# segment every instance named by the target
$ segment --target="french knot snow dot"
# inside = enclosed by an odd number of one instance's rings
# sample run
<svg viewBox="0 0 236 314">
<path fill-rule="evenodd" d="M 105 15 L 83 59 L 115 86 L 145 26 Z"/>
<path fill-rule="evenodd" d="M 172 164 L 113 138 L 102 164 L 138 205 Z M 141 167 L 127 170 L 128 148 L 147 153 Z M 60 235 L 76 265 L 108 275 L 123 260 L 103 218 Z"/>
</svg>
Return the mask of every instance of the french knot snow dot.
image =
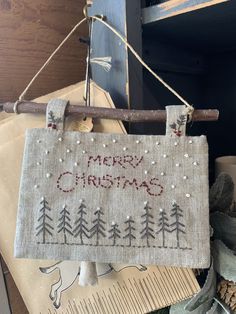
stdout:
<svg viewBox="0 0 236 314">
<path fill-rule="evenodd" d="M 145 150 L 144 153 L 147 154 L 150 152 L 147 150 Z"/>
<path fill-rule="evenodd" d="M 151 164 L 154 165 L 157 163 L 154 161 L 152 161 Z"/>
<path fill-rule="evenodd" d="M 165 176 L 165 172 L 161 172 L 161 176 Z"/>
<path fill-rule="evenodd" d="M 63 163 L 61 162 L 65 161 L 61 158 L 59 158 L 59 162 Z"/>
<path fill-rule="evenodd" d="M 115 143 L 118 141 L 115 139 L 113 139 L 112 142 Z"/>
<path fill-rule="evenodd" d="M 40 141 L 38 138 L 37 143 L 41 143 L 41 139 Z"/>
<path fill-rule="evenodd" d="M 194 142 L 191 140 L 189 140 L 189 144 L 192 144 Z"/>
<path fill-rule="evenodd" d="M 191 194 L 187 193 L 186 196 L 188 198 L 192 197 L 191 196 Z"/>
<path fill-rule="evenodd" d="M 176 163 L 176 167 L 180 167 L 180 163 Z"/>
<path fill-rule="evenodd" d="M 163 158 L 167 158 L 167 154 L 163 154 Z"/>
<path fill-rule="evenodd" d="M 123 151 L 126 151 L 127 149 L 127 147 L 123 147 Z"/>
<path fill-rule="evenodd" d="M 39 185 L 35 184 L 37 185 L 34 185 L 34 188 L 37 189 L 39 188 Z"/>
<path fill-rule="evenodd" d="M 184 180 L 187 180 L 188 178 L 185 174 L 183 177 Z"/>
<path fill-rule="evenodd" d="M 144 205 L 147 205 L 148 203 L 148 201 L 144 201 Z"/>
<path fill-rule="evenodd" d="M 86 154 L 86 151 L 84 150 L 81 152 L 84 154 Z"/>
<path fill-rule="evenodd" d="M 40 164 L 41 166 L 41 162 L 40 162 L 35 163 L 39 166 Z"/>
<path fill-rule="evenodd" d="M 75 161 L 74 166 L 78 166 L 78 162 L 76 162 Z"/>
<path fill-rule="evenodd" d="M 157 140 L 156 145 L 159 146 L 160 144 L 159 140 L 158 142 Z"/>
<path fill-rule="evenodd" d="M 128 214 L 127 219 L 129 220 L 131 218 Z"/>
<path fill-rule="evenodd" d="M 184 155 L 185 158 L 189 158 L 189 154 L 187 153 L 185 154 Z"/>
<path fill-rule="evenodd" d="M 96 140 L 93 138 L 91 138 L 91 142 L 94 142 Z"/>
<path fill-rule="evenodd" d="M 63 140 L 62 136 L 61 138 L 60 136 L 58 139 L 59 142 L 62 142 Z"/>
<path fill-rule="evenodd" d="M 177 146 L 178 146 L 178 142 L 175 142 L 174 145 Z"/>
<path fill-rule="evenodd" d="M 159 208 L 159 211 L 162 212 L 163 212 L 163 208 Z"/>
<path fill-rule="evenodd" d="M 68 153 L 72 152 L 70 151 L 72 150 L 68 148 L 66 151 Z"/>
<path fill-rule="evenodd" d="M 171 188 L 174 189 L 175 189 L 176 186 L 175 185 L 171 185 Z"/>
<path fill-rule="evenodd" d="M 147 169 L 146 171 L 145 169 L 144 174 L 147 175 L 148 173 Z"/>
<path fill-rule="evenodd" d="M 52 174 L 51 173 L 47 173 L 46 176 L 46 178 L 51 178 L 52 176 Z"/>
<path fill-rule="evenodd" d="M 46 149 L 45 154 L 48 155 L 49 153 L 48 149 L 47 151 Z"/>
<path fill-rule="evenodd" d="M 108 146 L 105 144 L 103 144 L 103 147 L 106 148 Z"/>
<path fill-rule="evenodd" d="M 76 143 L 79 145 L 81 143 L 80 139 L 79 141 L 78 139 Z"/>
<path fill-rule="evenodd" d="M 194 162 L 193 163 L 194 166 L 198 166 L 200 164 L 196 161 Z"/>
<path fill-rule="evenodd" d="M 139 144 L 140 142 L 140 140 L 136 140 L 136 143 Z"/>
</svg>

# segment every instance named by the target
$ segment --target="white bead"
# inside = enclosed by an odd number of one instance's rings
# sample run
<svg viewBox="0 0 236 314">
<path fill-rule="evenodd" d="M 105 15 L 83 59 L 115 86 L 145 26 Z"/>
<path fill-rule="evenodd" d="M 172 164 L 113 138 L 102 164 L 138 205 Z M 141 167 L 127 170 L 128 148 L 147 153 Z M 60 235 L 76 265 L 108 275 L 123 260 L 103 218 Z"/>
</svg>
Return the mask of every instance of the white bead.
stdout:
<svg viewBox="0 0 236 314">
<path fill-rule="evenodd" d="M 147 175 L 148 173 L 147 169 L 146 171 L 145 169 L 144 174 Z"/>
<path fill-rule="evenodd" d="M 66 204 L 64 204 L 63 207 L 64 210 L 66 208 Z"/>
<path fill-rule="evenodd" d="M 193 162 L 193 165 L 196 166 L 198 165 L 198 162 L 194 161 L 196 162 Z"/>
<path fill-rule="evenodd" d="M 189 178 L 187 176 L 183 176 L 184 181 L 185 180 Z"/>
<path fill-rule="evenodd" d="M 113 139 L 112 142 L 115 143 L 118 141 L 115 139 Z"/>
<path fill-rule="evenodd" d="M 46 149 L 45 154 L 48 155 L 49 153 L 48 149 L 47 151 Z"/>
<path fill-rule="evenodd" d="M 113 226 L 116 224 L 113 220 L 112 223 Z"/>
<path fill-rule="evenodd" d="M 126 151 L 127 149 L 127 147 L 123 147 L 123 151 Z"/>
<path fill-rule="evenodd" d="M 161 172 L 161 176 L 164 176 L 166 174 L 163 172 Z"/>
<path fill-rule="evenodd" d="M 190 198 L 191 195 L 187 193 L 186 196 L 188 198 Z"/>
<path fill-rule="evenodd" d="M 42 164 L 39 162 L 36 163 L 38 166 Z"/>
<path fill-rule="evenodd" d="M 144 201 L 144 205 L 147 205 L 148 203 L 148 201 Z"/>
<path fill-rule="evenodd" d="M 163 154 L 163 158 L 167 158 L 167 155 L 165 154 Z"/>
<path fill-rule="evenodd" d="M 84 150 L 81 152 L 84 154 L 86 154 L 86 151 Z"/>
<path fill-rule="evenodd" d="M 37 140 L 37 143 L 41 143 L 41 140 Z"/>
<path fill-rule="evenodd" d="M 194 142 L 191 140 L 189 140 L 189 144 L 192 144 Z"/>
<path fill-rule="evenodd" d="M 97 211 L 100 211 L 102 209 L 99 207 L 97 207 Z"/>
<path fill-rule="evenodd" d="M 176 186 L 175 185 L 171 185 L 171 188 L 174 189 L 175 189 Z"/>
<path fill-rule="evenodd" d="M 78 163 L 76 162 L 75 161 L 74 166 L 78 166 Z"/>
<path fill-rule="evenodd" d="M 136 143 L 139 144 L 141 142 L 138 140 L 136 140 Z"/>
<path fill-rule="evenodd" d="M 77 140 L 77 144 L 80 144 L 81 143 L 80 140 Z"/>
<path fill-rule="evenodd" d="M 185 153 L 187 154 L 184 154 L 184 157 L 189 158 L 189 154 Z"/>
<path fill-rule="evenodd" d="M 157 140 L 156 145 L 160 145 L 160 142 L 158 141 Z"/>
<path fill-rule="evenodd" d="M 35 190 L 36 189 L 39 188 L 39 185 L 35 184 L 37 185 L 34 185 Z"/>
<path fill-rule="evenodd" d="M 180 167 L 180 163 L 176 163 L 176 167 Z"/>
<path fill-rule="evenodd" d="M 63 159 L 61 158 L 59 158 L 59 162 L 63 162 Z"/>
<path fill-rule="evenodd" d="M 177 146 L 178 144 L 178 142 L 175 142 L 174 145 Z"/>
<path fill-rule="evenodd" d="M 128 221 L 130 218 L 130 216 L 127 216 Z"/>
<path fill-rule="evenodd" d="M 47 173 L 46 176 L 48 178 L 49 178 L 53 175 L 51 173 Z"/>
<path fill-rule="evenodd" d="M 163 209 L 161 208 L 158 210 L 161 212 L 163 212 Z"/>
<path fill-rule="evenodd" d="M 157 163 L 154 161 L 152 161 L 151 164 L 154 165 Z"/>
<path fill-rule="evenodd" d="M 80 199 L 79 202 L 82 203 L 83 201 L 83 199 Z"/>
<path fill-rule="evenodd" d="M 45 199 L 45 197 L 41 197 L 41 200 L 44 201 Z"/>
<path fill-rule="evenodd" d="M 104 149 L 107 145 L 105 144 L 103 144 Z"/>
<path fill-rule="evenodd" d="M 67 149 L 66 152 L 69 153 L 72 151 L 69 149 Z"/>
<path fill-rule="evenodd" d="M 61 142 L 63 140 L 62 137 L 59 137 L 58 140 L 59 141 Z"/>
<path fill-rule="evenodd" d="M 91 138 L 91 142 L 94 142 L 95 141 L 94 138 Z"/>
<path fill-rule="evenodd" d="M 172 200 L 172 205 L 176 204 L 176 200 Z"/>
<path fill-rule="evenodd" d="M 147 150 L 146 150 L 144 151 L 146 155 L 149 151 Z"/>
</svg>

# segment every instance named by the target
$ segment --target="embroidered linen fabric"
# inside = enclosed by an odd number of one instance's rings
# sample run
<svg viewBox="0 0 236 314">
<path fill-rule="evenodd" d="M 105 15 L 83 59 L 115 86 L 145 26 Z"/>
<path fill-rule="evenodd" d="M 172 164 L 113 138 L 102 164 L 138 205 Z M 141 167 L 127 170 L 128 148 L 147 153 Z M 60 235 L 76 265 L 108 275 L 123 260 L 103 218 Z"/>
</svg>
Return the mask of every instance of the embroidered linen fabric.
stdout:
<svg viewBox="0 0 236 314">
<path fill-rule="evenodd" d="M 105 262 L 153 264 L 199 268 L 209 267 L 208 170 L 208 146 L 205 136 L 195 137 L 185 137 L 186 119 L 185 106 L 167 106 L 167 136 L 160 136 L 84 133 L 63 131 L 64 111 L 66 104 L 58 101 L 50 101 L 47 112 L 47 128 L 27 130 L 21 182 L 15 246 L 15 257 L 32 258 Z M 50 121 L 54 117 L 53 127 Z"/>
</svg>

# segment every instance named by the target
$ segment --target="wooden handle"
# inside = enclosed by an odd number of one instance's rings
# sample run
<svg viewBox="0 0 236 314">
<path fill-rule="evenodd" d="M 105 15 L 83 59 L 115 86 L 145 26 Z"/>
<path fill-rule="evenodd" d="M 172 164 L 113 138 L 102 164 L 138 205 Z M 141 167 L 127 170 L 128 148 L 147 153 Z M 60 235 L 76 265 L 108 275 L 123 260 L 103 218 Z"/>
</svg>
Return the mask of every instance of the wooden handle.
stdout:
<svg viewBox="0 0 236 314">
<path fill-rule="evenodd" d="M 118 109 L 114 109 L 99 107 L 89 107 L 73 105 L 68 105 L 66 111 L 65 115 L 77 115 L 84 118 L 88 117 L 95 118 L 101 118 L 106 119 L 119 120 L 129 122 L 166 122 L 166 110 L 138 110 Z M 18 103 L 17 109 L 18 113 L 38 113 L 45 114 L 46 110 L 47 104 L 43 103 L 38 103 L 27 101 L 23 101 Z M 219 116 L 219 111 L 215 109 L 211 109 L 207 110 L 195 110 L 192 117 L 192 121 L 217 121 Z M 8 102 L 0 104 L 1 110 L 9 113 L 13 113 L 14 103 Z"/>
</svg>

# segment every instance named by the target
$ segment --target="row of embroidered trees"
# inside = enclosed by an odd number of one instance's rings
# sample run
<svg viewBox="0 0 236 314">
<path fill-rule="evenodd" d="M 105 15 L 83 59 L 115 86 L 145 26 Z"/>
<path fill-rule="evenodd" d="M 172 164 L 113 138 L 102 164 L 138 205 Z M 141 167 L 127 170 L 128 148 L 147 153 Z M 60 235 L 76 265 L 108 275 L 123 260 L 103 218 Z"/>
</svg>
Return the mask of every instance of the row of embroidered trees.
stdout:
<svg viewBox="0 0 236 314">
<path fill-rule="evenodd" d="M 99 239 L 106 237 L 105 221 L 102 219 L 103 213 L 102 209 L 98 208 L 94 213 L 96 219 L 92 220 L 93 225 L 91 229 L 87 228 L 88 223 L 85 217 L 87 215 L 86 210 L 86 205 L 82 201 L 77 214 L 78 218 L 74 223 L 74 230 L 71 224 L 70 212 L 68 211 L 65 205 L 60 213 L 59 223 L 57 227 L 57 233 L 63 233 L 64 237 L 64 243 L 67 244 L 67 236 L 69 235 L 80 238 L 80 244 L 84 244 L 84 238 L 91 238 L 96 237 L 96 245 L 99 245 Z M 169 223 L 169 219 L 166 212 L 160 209 L 158 223 L 158 230 L 155 232 L 151 225 L 155 224 L 153 215 L 150 212 L 152 208 L 146 202 L 144 209 L 145 213 L 141 217 L 143 221 L 141 223 L 143 227 L 140 233 L 140 238 L 146 240 L 146 245 L 150 247 L 150 239 L 155 239 L 155 234 L 162 234 L 162 246 L 165 247 L 166 233 L 176 233 L 176 246 L 180 248 L 180 233 L 186 234 L 184 230 L 185 226 L 181 221 L 183 216 L 183 211 L 176 202 L 173 202 L 170 216 L 173 221 L 170 225 Z M 46 244 L 46 235 L 53 236 L 54 227 L 50 224 L 53 220 L 49 215 L 51 209 L 48 205 L 48 202 L 43 198 L 40 203 L 42 206 L 40 210 L 40 216 L 38 219 L 38 225 L 36 228 L 36 236 L 42 236 L 42 243 Z M 132 246 L 133 241 L 136 239 L 134 233 L 136 229 L 134 226 L 135 222 L 132 218 L 128 216 L 126 221 L 124 222 L 125 226 L 123 239 L 128 239 L 128 243 L 127 246 Z M 117 245 L 117 240 L 121 238 L 121 232 L 117 223 L 112 223 L 111 228 L 108 232 L 113 246 Z"/>
</svg>

